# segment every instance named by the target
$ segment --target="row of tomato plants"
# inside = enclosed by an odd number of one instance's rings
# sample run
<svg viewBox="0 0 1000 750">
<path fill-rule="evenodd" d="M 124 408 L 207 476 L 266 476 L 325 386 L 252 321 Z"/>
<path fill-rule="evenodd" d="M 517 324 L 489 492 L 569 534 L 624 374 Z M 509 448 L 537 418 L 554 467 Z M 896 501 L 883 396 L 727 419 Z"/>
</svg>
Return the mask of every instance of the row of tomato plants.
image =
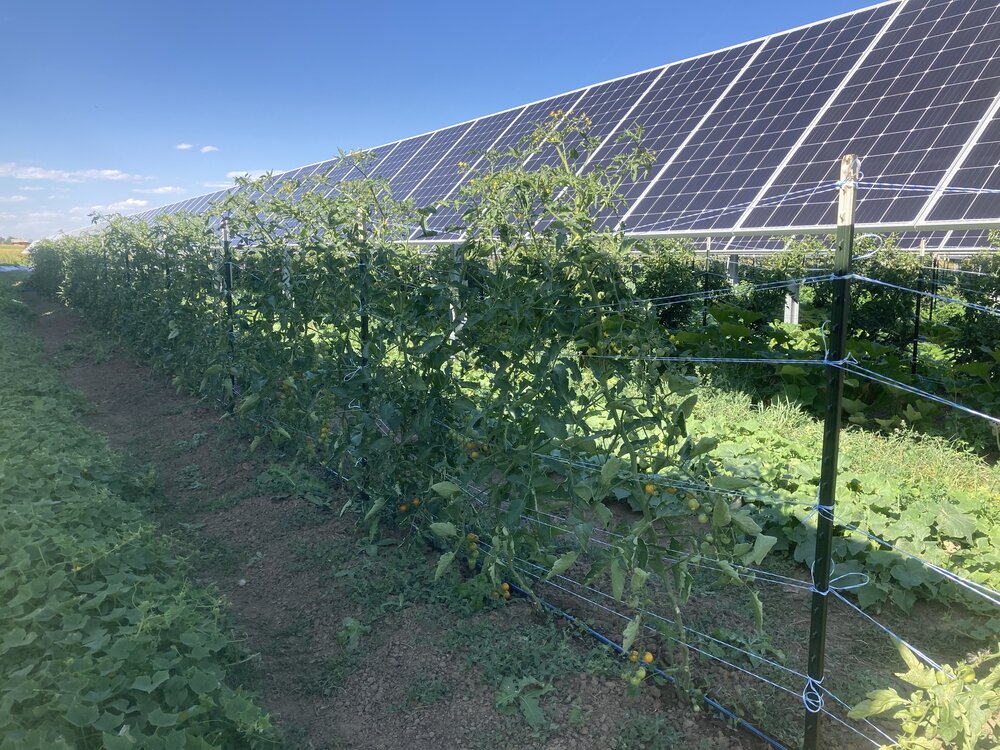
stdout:
<svg viewBox="0 0 1000 750">
<path fill-rule="evenodd" d="M 648 154 L 636 145 L 607 167 L 578 176 L 576 165 L 589 140 L 569 122 L 543 126 L 530 146 L 552 148 L 558 157 L 537 171 L 523 171 L 524 153 L 497 154 L 465 188 L 457 204 L 466 240 L 417 250 L 403 240 L 421 218 L 409 205 L 396 203 L 379 180 L 358 179 L 330 198 L 307 185 L 272 187 L 265 178 L 230 197 L 212 217 L 166 216 L 153 224 L 113 217 L 101 233 L 64 239 L 36 250 L 35 285 L 64 298 L 122 337 L 182 385 L 226 404 L 264 440 L 319 462 L 351 486 L 350 499 L 375 534 L 379 524 L 415 527 L 442 545 L 439 570 L 462 562 L 498 583 L 507 576 L 530 588 L 515 562 L 524 559 L 556 575 L 568 571 L 602 581 L 636 613 L 621 637 L 627 650 L 642 630 L 642 608 L 663 599 L 675 622 L 655 621 L 670 643 L 684 640 L 683 606 L 693 591 L 690 565 L 710 560 L 725 581 L 742 586 L 758 629 L 763 625 L 759 599 L 734 565 L 760 565 L 778 539 L 763 532 L 752 511 L 733 499 L 734 481 L 724 462 L 711 456 L 716 440 L 687 435 L 697 382 L 689 368 L 661 359 L 680 353 L 653 306 L 638 304 L 631 246 L 619 232 L 598 229 L 595 217 L 618 209 L 616 190 L 624 176 L 648 164 Z M 681 686 L 691 684 L 686 648 L 670 649 Z M 615 532 L 598 554 L 589 543 L 595 528 Z M 212 227 L 223 219 L 232 242 L 223 250 Z M 558 528 L 537 521 L 555 517 Z"/>
</svg>

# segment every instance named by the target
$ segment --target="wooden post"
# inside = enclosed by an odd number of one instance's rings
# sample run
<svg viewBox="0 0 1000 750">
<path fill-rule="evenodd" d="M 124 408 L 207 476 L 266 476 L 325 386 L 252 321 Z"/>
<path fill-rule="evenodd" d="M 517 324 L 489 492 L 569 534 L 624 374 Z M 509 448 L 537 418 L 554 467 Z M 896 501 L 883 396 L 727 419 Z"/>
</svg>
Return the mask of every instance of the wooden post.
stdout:
<svg viewBox="0 0 1000 750">
<path fill-rule="evenodd" d="M 846 155 L 841 160 L 836 244 L 831 319 L 827 354 L 827 396 L 825 413 L 815 553 L 812 574 L 813 579 L 807 675 L 808 681 L 803 694 L 806 711 L 804 750 L 819 750 L 821 738 L 823 697 L 822 681 L 825 673 L 825 650 L 834 528 L 834 518 L 842 412 L 844 373 L 841 363 L 845 356 L 850 308 L 850 279 L 855 229 L 854 223 L 858 159 L 853 155 Z"/>
</svg>

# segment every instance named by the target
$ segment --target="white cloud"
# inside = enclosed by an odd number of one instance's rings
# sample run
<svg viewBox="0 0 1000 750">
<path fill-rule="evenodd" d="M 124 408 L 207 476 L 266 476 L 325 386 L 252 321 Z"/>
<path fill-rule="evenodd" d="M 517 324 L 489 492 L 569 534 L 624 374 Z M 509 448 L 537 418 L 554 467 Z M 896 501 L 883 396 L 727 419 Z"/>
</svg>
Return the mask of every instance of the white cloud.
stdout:
<svg viewBox="0 0 1000 750">
<path fill-rule="evenodd" d="M 233 186 L 233 182 L 204 182 L 203 187 L 214 189 L 221 189 L 228 188 Z"/>
<path fill-rule="evenodd" d="M 169 195 L 180 194 L 186 192 L 183 188 L 175 186 L 162 186 L 160 187 L 145 189 L 137 189 L 133 191 L 140 194 L 163 195 Z"/>
<path fill-rule="evenodd" d="M 33 191 L 41 191 L 46 189 L 40 186 L 24 186 L 19 188 L 22 192 Z"/>
<path fill-rule="evenodd" d="M 205 145 L 200 148 L 200 153 L 208 153 L 220 151 L 218 147 L 211 145 Z"/>
<path fill-rule="evenodd" d="M 178 150 L 188 150 L 194 147 L 192 146 L 194 145 L 187 143 L 179 143 L 174 147 Z"/>
<path fill-rule="evenodd" d="M 96 169 L 70 170 L 50 169 L 8 162 L 0 164 L 0 177 L 6 177 L 23 180 L 48 180 L 56 182 L 73 183 L 95 180 L 126 181 L 135 181 L 148 179 L 142 176 L 131 174 L 115 169 Z"/>
<path fill-rule="evenodd" d="M 79 218 L 88 216 L 93 213 L 99 213 L 103 214 L 114 213 L 119 213 L 124 214 L 133 213 L 142 209 L 149 205 L 149 201 L 144 199 L 129 198 L 124 200 L 104 205 L 93 205 L 88 207 L 80 206 L 70 209 L 70 215 L 75 218 Z"/>
<path fill-rule="evenodd" d="M 0 196 L 0 203 L 14 203 L 27 201 L 28 197 L 21 195 L 13 195 L 11 196 Z"/>
<path fill-rule="evenodd" d="M 231 179 L 235 179 L 241 177 L 248 177 L 252 179 L 256 179 L 268 173 L 270 170 L 239 170 L 227 172 L 226 177 Z"/>
</svg>

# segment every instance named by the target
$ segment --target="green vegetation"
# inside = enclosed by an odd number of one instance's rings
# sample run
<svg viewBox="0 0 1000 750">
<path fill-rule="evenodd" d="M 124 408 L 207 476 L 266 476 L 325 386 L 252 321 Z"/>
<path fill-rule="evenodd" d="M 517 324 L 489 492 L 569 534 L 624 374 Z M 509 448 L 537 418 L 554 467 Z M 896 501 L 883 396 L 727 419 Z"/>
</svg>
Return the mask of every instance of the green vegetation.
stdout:
<svg viewBox="0 0 1000 750">
<path fill-rule="evenodd" d="M 0 747 L 20 750 L 62 748 L 240 748 L 272 746 L 274 739 L 268 718 L 246 693 L 227 684 L 227 665 L 242 659 L 227 633 L 223 603 L 185 580 L 185 568 L 162 535 L 144 519 L 139 507 L 154 496 L 155 476 L 130 476 L 104 442 L 79 423 L 81 400 L 59 383 L 56 371 L 42 364 L 36 341 L 25 333 L 28 312 L 14 299 L 10 280 L 0 276 L 0 367 L 6 380 L 0 399 L 0 582 Z"/>
<path fill-rule="evenodd" d="M 112 217 L 103 233 L 47 243 L 37 251 L 33 285 L 76 306 L 176 383 L 225 406 L 254 439 L 325 468 L 346 485 L 370 555 L 405 532 L 439 550 L 436 568 L 425 568 L 415 586 L 423 597 L 452 597 L 434 583 L 461 570 L 468 601 L 500 599 L 505 581 L 530 590 L 541 580 L 598 586 L 627 625 L 614 621 L 626 651 L 660 635 L 655 651 L 686 698 L 698 698 L 687 625 L 699 596 L 720 596 L 744 617 L 740 644 L 768 644 L 757 573 L 785 558 L 810 564 L 819 468 L 817 411 L 823 401 L 822 369 L 787 362 L 823 358 L 823 317 L 830 284 L 816 280 L 803 291 L 803 326 L 772 322 L 785 292 L 698 274 L 688 246 L 636 245 L 593 219 L 620 208 L 616 192 L 625 176 L 646 168 L 650 159 L 635 133 L 614 162 L 580 176 L 577 168 L 593 144 L 586 119 L 556 112 L 518 150 L 490 155 L 453 204 L 420 209 L 393 201 L 383 180 L 357 179 L 329 198 L 312 183 L 274 187 L 266 176 L 217 206 L 241 244 L 223 249 L 203 217 L 165 216 L 152 224 Z M 872 534 L 987 585 L 998 586 L 998 478 L 989 427 L 850 373 L 838 520 L 859 527 L 837 539 L 837 575 L 864 572 L 871 580 L 849 594 L 871 611 L 890 605 L 907 612 L 923 599 L 969 613 L 966 636 L 994 641 L 998 625 L 974 599 L 897 553 L 881 549 L 864 535 Z M 933 383 L 973 407 L 996 412 L 1000 352 L 978 336 L 974 309 L 943 305 L 921 346 L 923 373 L 910 376 L 905 324 L 912 295 L 859 282 L 852 351 L 856 364 L 920 388 Z M 829 261 L 816 244 L 799 246 L 752 270 L 764 281 L 820 274 Z M 497 705 L 541 722 L 534 708 L 548 687 L 545 675 L 508 673 Z M 451 212 L 467 240 L 418 250 L 404 239 L 432 211 Z M 911 287 L 916 268 L 888 242 L 857 271 Z M 366 578 L 362 595 L 386 612 L 408 608 L 414 593 L 390 573 Z M 260 478 L 261 486 L 308 496 L 320 507 L 329 496 L 295 473 L 274 468 Z M 946 292 L 985 306 L 997 297 L 989 274 Z M 719 365 L 693 361 L 719 357 L 781 360 L 775 364 Z M 704 325 L 697 296 L 704 287 L 726 291 L 706 307 Z M 529 173 L 518 165 L 544 149 L 547 165 Z M 335 685 L 352 659 L 347 648 L 329 672 Z M 329 550 L 302 550 L 303 565 L 323 564 Z"/>
</svg>

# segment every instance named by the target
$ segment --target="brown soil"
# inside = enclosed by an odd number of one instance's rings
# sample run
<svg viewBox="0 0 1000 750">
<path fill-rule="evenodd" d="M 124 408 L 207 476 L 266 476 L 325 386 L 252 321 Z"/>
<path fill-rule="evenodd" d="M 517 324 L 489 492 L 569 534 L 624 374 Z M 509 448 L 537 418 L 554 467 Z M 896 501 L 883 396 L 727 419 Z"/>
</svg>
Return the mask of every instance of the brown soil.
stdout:
<svg viewBox="0 0 1000 750">
<path fill-rule="evenodd" d="M 545 748 L 549 750 L 680 747 L 701 750 L 740 750 L 762 747 L 762 743 L 719 722 L 672 703 L 655 688 L 629 698 L 620 678 L 581 673 L 558 678 L 541 704 L 555 728 L 533 734 L 519 715 L 505 715 L 494 707 L 496 687 L 482 671 L 443 645 L 461 618 L 440 604 L 418 604 L 374 619 L 360 649 L 348 661 L 338 634 L 348 616 L 365 623 L 366 614 L 348 597 L 343 580 L 322 565 L 303 564 L 302 549 L 355 549 L 357 542 L 352 522 L 333 513 L 322 514 L 302 498 L 278 501 L 263 489 L 257 478 L 276 458 L 249 453 L 247 441 L 234 435 L 219 412 L 173 390 L 164 379 L 112 349 L 73 312 L 28 292 L 24 299 L 38 315 L 36 329 L 49 356 L 62 365 L 64 380 L 92 404 L 85 421 L 140 467 L 153 467 L 161 479 L 164 506 L 155 512 L 158 522 L 190 550 L 202 581 L 216 586 L 231 602 L 235 632 L 242 634 L 256 671 L 248 678 L 293 748 Z M 675 744 L 618 744 L 625 716 L 649 723 L 662 718 L 677 731 Z M 499 630 L 528 622 L 543 623 L 544 618 L 523 601 L 476 617 Z M 421 696 L 422 685 L 440 687 L 442 695 Z M 586 652 L 595 644 L 581 641 L 578 648 Z"/>
</svg>

